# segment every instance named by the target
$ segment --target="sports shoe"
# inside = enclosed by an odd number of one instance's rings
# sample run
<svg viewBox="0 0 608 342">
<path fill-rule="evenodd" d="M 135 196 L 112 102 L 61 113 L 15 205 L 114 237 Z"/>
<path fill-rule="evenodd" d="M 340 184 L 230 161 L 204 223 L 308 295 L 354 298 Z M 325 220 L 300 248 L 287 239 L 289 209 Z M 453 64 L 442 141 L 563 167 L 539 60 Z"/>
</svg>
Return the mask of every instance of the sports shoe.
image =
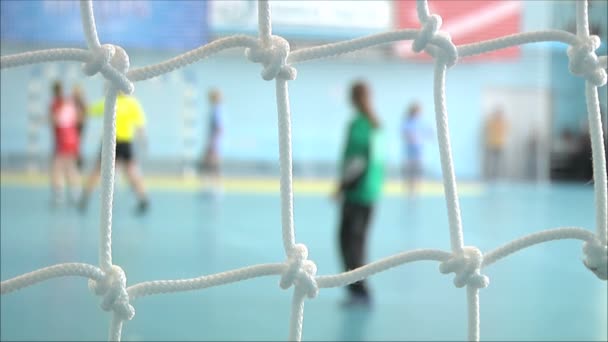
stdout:
<svg viewBox="0 0 608 342">
<path fill-rule="evenodd" d="M 372 304 L 369 296 L 354 295 L 350 295 L 346 300 L 341 303 L 341 307 L 347 309 L 353 309 L 358 308 L 367 309 L 371 309 Z"/>
<path fill-rule="evenodd" d="M 51 207 L 53 208 L 57 208 L 62 205 L 66 202 L 65 195 L 63 192 L 57 189 L 53 189 L 52 191 L 51 198 Z"/>
<path fill-rule="evenodd" d="M 146 213 L 149 207 L 149 204 L 147 200 L 140 200 L 140 201 L 137 206 L 136 210 L 136 214 L 138 215 L 142 215 Z"/>
<path fill-rule="evenodd" d="M 77 207 L 80 213 L 85 213 L 88 206 L 88 200 L 87 196 L 83 195 L 82 196 L 78 202 Z"/>
</svg>

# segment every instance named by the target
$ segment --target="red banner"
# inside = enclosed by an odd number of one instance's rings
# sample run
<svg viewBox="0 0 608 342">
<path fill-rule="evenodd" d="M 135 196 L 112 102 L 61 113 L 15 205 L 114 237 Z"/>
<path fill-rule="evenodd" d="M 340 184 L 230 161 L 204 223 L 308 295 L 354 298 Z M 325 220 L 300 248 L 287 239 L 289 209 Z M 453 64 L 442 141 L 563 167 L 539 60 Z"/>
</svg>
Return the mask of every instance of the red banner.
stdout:
<svg viewBox="0 0 608 342">
<path fill-rule="evenodd" d="M 443 21 L 440 30 L 450 33 L 453 42 L 457 45 L 467 44 L 500 37 L 520 32 L 522 6 L 520 1 L 494 0 L 429 0 L 428 5 L 431 14 L 437 14 L 441 16 Z M 420 28 L 421 25 L 417 18 L 416 1 L 410 0 L 402 0 L 394 2 L 395 8 L 396 22 L 397 28 Z M 511 60 L 519 58 L 520 47 L 517 46 L 466 58 L 467 61 Z M 429 60 L 428 54 L 424 53 L 416 54 L 411 50 L 412 41 L 406 41 L 395 44 L 395 50 L 398 55 L 407 58 Z"/>
</svg>

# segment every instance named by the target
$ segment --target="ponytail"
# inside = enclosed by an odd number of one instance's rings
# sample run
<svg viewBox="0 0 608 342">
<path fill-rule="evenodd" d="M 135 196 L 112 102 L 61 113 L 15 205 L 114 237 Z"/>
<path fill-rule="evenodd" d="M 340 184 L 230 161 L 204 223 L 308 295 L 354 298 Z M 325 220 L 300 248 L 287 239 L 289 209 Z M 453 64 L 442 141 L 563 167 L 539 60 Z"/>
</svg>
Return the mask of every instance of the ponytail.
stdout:
<svg viewBox="0 0 608 342">
<path fill-rule="evenodd" d="M 374 128 L 378 128 L 380 125 L 379 121 L 373 110 L 371 108 L 369 101 L 369 95 L 368 88 L 366 84 L 362 82 L 357 82 L 352 86 L 351 91 L 351 100 L 353 104 L 370 122 Z"/>
</svg>

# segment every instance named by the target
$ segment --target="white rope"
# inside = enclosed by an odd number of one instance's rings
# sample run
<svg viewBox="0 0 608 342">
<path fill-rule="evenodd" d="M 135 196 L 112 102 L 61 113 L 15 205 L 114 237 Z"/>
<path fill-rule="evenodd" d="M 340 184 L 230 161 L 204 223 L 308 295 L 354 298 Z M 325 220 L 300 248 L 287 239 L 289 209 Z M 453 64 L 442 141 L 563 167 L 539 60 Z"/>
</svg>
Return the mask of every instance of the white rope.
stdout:
<svg viewBox="0 0 608 342">
<path fill-rule="evenodd" d="M 305 293 L 297 287 L 294 291 L 292 299 L 290 319 L 289 328 L 289 334 L 288 341 L 302 341 L 302 332 L 304 312 L 304 307 Z"/>
<path fill-rule="evenodd" d="M 438 61 L 435 67 L 434 90 L 434 96 L 436 117 L 437 133 L 440 150 L 440 156 L 443 178 L 445 195 L 448 213 L 451 244 L 452 252 L 459 252 L 463 246 L 463 238 L 458 198 L 450 144 L 447 111 L 445 103 L 445 83 L 446 65 Z"/>
<path fill-rule="evenodd" d="M 291 131 L 291 117 L 289 101 L 288 81 L 296 78 L 296 70 L 287 64 L 290 51 L 289 43 L 281 37 L 272 35 L 271 15 L 270 6 L 267 0 L 259 0 L 258 5 L 258 19 L 260 44 L 256 47 L 246 49 L 246 57 L 253 62 L 260 63 L 264 66 L 261 76 L 265 80 L 275 79 L 278 122 L 278 129 L 280 172 L 281 213 L 283 246 L 287 256 L 286 267 L 281 276 L 280 287 L 284 289 L 294 286 L 289 327 L 289 341 L 301 341 L 304 312 L 304 303 L 305 297 L 314 298 L 319 291 L 315 278 L 317 269 L 315 263 L 307 259 L 309 254 L 305 245 L 295 243 L 295 237 L 293 213 L 293 197 Z"/>
<path fill-rule="evenodd" d="M 80 8 L 83 30 L 86 42 L 89 49 L 96 49 L 100 47 L 100 43 L 98 37 L 92 3 L 91 1 L 81 0 L 80 3 Z"/>
<path fill-rule="evenodd" d="M 607 244 L 608 228 L 608 216 L 607 173 L 605 144 L 603 138 L 603 130 L 597 88 L 589 82 L 586 82 L 585 91 L 588 111 L 589 129 L 591 138 L 591 142 L 593 161 L 593 169 L 595 188 L 596 215 L 597 233 L 600 240 L 603 244 Z"/>
<path fill-rule="evenodd" d="M 583 264 L 599 278 L 603 280 L 608 280 L 608 246 L 604 243 L 602 243 L 599 239 L 595 238 L 594 240 L 588 241 L 583 244 L 583 251 L 586 257 Z"/>
<path fill-rule="evenodd" d="M 466 285 L 467 289 L 468 334 L 470 341 L 479 341 L 479 327 L 480 323 L 479 314 L 479 289 L 489 286 L 489 278 L 480 272 L 483 261 L 483 255 L 477 248 L 468 246 L 455 253 L 447 260 L 440 264 L 440 273 L 455 273 L 454 285 L 459 288 Z"/>
<path fill-rule="evenodd" d="M 600 61 L 594 51 L 600 46 L 600 39 L 596 36 L 590 36 L 589 32 L 588 11 L 588 1 L 577 1 L 576 6 L 576 21 L 577 35 L 581 41 L 568 49 L 570 60 L 569 68 L 572 73 L 583 76 L 587 79 L 585 90 L 592 150 L 595 191 L 597 235 L 601 244 L 606 245 L 608 241 L 608 194 L 606 156 L 597 88 L 606 84 L 607 80 L 606 68 L 607 64 L 606 55 Z"/>
<path fill-rule="evenodd" d="M 554 240 L 571 239 L 576 239 L 584 241 L 592 241 L 596 236 L 588 230 L 580 228 L 568 228 L 557 228 L 534 233 L 520 238 L 510 242 L 498 248 L 486 253 L 482 267 L 486 267 L 509 255 L 526 248 L 534 245 Z"/>
<path fill-rule="evenodd" d="M 419 18 L 420 22 L 424 22 L 429 18 L 430 14 L 427 1 L 425 0 L 417 0 L 416 5 L 418 20 Z"/>
<path fill-rule="evenodd" d="M 35 284 L 54 278 L 70 276 L 78 276 L 96 280 L 101 280 L 104 276 L 102 271 L 99 268 L 92 265 L 80 263 L 65 263 L 47 267 L 21 275 L 11 279 L 0 282 L 0 294 L 4 295 Z"/>
<path fill-rule="evenodd" d="M 91 54 L 89 51 L 81 49 L 69 48 L 64 48 L 62 49 L 52 49 L 21 53 L 1 57 L 0 67 L 1 69 L 17 67 L 26 65 L 46 62 L 65 61 L 76 61 L 85 62 L 90 58 Z"/>
<path fill-rule="evenodd" d="M 106 271 L 110 269 L 112 265 L 112 241 L 111 237 L 112 227 L 112 207 L 113 199 L 115 168 L 116 125 L 115 122 L 117 91 L 111 84 L 107 89 L 104 108 L 103 132 L 101 158 L 101 182 L 102 186 L 101 191 L 100 240 L 99 260 L 102 270 Z"/>
<path fill-rule="evenodd" d="M 471 56 L 515 46 L 533 43 L 544 42 L 560 42 L 570 46 L 578 43 L 578 38 L 571 33 L 559 30 L 544 30 L 542 31 L 538 31 L 514 34 L 494 39 L 467 44 L 459 45 L 458 48 L 458 52 L 461 57 Z"/>
<path fill-rule="evenodd" d="M 414 29 L 405 29 L 401 30 L 388 32 L 352 39 L 350 40 L 297 50 L 291 53 L 288 58 L 288 63 L 297 63 L 316 59 L 332 57 L 378 45 L 401 40 L 414 39 L 419 31 Z"/>
<path fill-rule="evenodd" d="M 271 16 L 270 5 L 268 0 L 258 0 L 258 27 L 259 37 L 262 43 L 266 47 L 270 46 L 271 41 L 272 29 Z"/>
<path fill-rule="evenodd" d="M 52 49 L 1 56 L 0 64 L 1 69 L 54 61 L 74 61 L 83 63 L 83 72 L 90 76 L 100 72 L 107 81 L 102 149 L 102 197 L 100 223 L 99 268 L 87 264 L 73 263 L 50 266 L 1 282 L 0 293 L 4 295 L 52 278 L 67 276 L 89 277 L 91 289 L 102 298 L 101 308 L 113 312 L 108 337 L 112 341 L 120 341 L 124 321 L 132 318 L 135 312 L 130 302 L 135 298 L 157 294 L 197 290 L 269 275 L 280 275 L 280 288 L 294 287 L 289 328 L 289 340 L 301 341 L 305 298 L 315 298 L 320 288 L 344 286 L 406 263 L 426 260 L 440 262 L 439 269 L 441 273 L 455 273 L 454 284 L 458 287 L 467 287 L 468 327 L 469 340 L 480 340 L 479 289 L 488 286 L 489 280 L 480 270 L 524 248 L 558 239 L 577 239 L 583 241 L 584 265 L 600 279 L 606 280 L 608 269 L 608 249 L 607 244 L 608 226 L 606 163 L 597 88 L 606 84 L 607 56 L 596 56 L 595 51 L 599 45 L 597 37 L 590 36 L 586 1 L 577 1 L 577 35 L 559 30 L 550 30 L 522 33 L 455 47 L 447 32 L 440 32 L 441 16 L 430 13 L 427 0 L 417 0 L 416 6 L 421 28 L 397 30 L 291 52 L 288 41 L 272 34 L 270 3 L 266 0 L 258 1 L 258 37 L 236 35 L 219 39 L 166 61 L 129 71 L 129 56 L 120 46 L 100 43 L 97 33 L 92 1 L 82 0 L 81 5 L 82 26 L 88 49 Z M 115 105 L 118 92 L 131 93 L 134 89 L 132 82 L 145 80 L 173 71 L 227 49 L 242 47 L 248 60 L 263 65 L 261 76 L 266 80 L 275 80 L 277 105 L 279 150 L 281 178 L 281 217 L 283 244 L 287 259 L 282 263 L 255 265 L 221 273 L 188 279 L 148 281 L 127 287 L 127 279 L 123 270 L 112 262 L 111 238 L 115 148 Z M 288 82 L 298 75 L 291 64 L 330 57 L 400 40 L 413 40 L 413 51 L 425 51 L 436 59 L 434 86 L 436 121 L 450 232 L 451 252 L 427 249 L 403 252 L 341 274 L 317 276 L 315 263 L 309 259 L 306 245 L 296 244 L 293 214 L 291 127 Z M 459 58 L 524 44 L 552 41 L 568 45 L 569 69 L 573 74 L 586 79 L 586 95 L 593 155 L 596 213 L 596 234 L 582 228 L 557 228 L 534 233 L 515 240 L 484 254 L 474 246 L 465 247 L 449 136 L 448 117 L 445 101 L 445 80 L 447 68 L 455 64 Z"/>
<path fill-rule="evenodd" d="M 254 38 L 242 35 L 236 35 L 229 37 L 221 38 L 196 49 L 175 57 L 167 61 L 158 64 L 135 69 L 128 72 L 128 78 L 134 82 L 149 79 L 175 70 L 186 66 L 195 62 L 213 55 L 227 49 L 239 47 L 255 47 L 258 41 Z"/>
<path fill-rule="evenodd" d="M 89 280 L 89 287 L 97 296 L 102 296 L 101 307 L 104 311 L 112 311 L 116 317 L 122 320 L 130 320 L 134 315 L 134 308 L 130 305 L 129 296 L 126 287 L 126 276 L 123 270 L 118 266 L 112 264 L 111 268 L 104 272 L 103 278 L 99 280 Z"/>
<path fill-rule="evenodd" d="M 488 278 L 480 273 L 481 268 L 483 261 L 483 254 L 476 247 L 468 246 L 462 248 L 459 252 L 455 253 L 448 259 L 444 261 L 440 264 L 440 272 L 445 274 L 450 273 L 455 273 L 454 285 L 459 288 L 466 286 L 476 288 L 484 288 L 488 286 L 489 282 Z"/>
<path fill-rule="evenodd" d="M 342 287 L 369 277 L 375 274 L 407 263 L 419 261 L 442 261 L 446 260 L 450 257 L 450 253 L 438 250 L 425 249 L 415 250 L 405 252 L 370 263 L 356 269 L 335 275 L 330 275 L 318 276 L 316 279 L 319 288 L 325 288 Z"/>
<path fill-rule="evenodd" d="M 279 151 L 280 163 L 280 181 L 281 203 L 282 231 L 284 249 L 288 256 L 293 248 L 295 242 L 293 215 L 292 169 L 291 144 L 291 127 L 288 97 L 288 86 L 286 80 L 278 79 L 276 82 L 276 88 L 278 119 Z"/>
<path fill-rule="evenodd" d="M 587 1 L 576 1 L 576 28 L 577 36 L 584 38 L 589 37 L 589 33 L 588 10 L 588 5 Z"/>
<path fill-rule="evenodd" d="M 479 309 L 479 288 L 472 286 L 467 286 L 467 302 L 468 324 L 468 336 L 470 341 L 480 341 L 480 322 Z"/>
<path fill-rule="evenodd" d="M 602 56 L 598 58 L 598 63 L 602 69 L 608 69 L 608 56 Z"/>
<path fill-rule="evenodd" d="M 111 319 L 108 336 L 109 336 L 108 340 L 111 341 L 120 341 L 121 339 L 122 334 L 123 320 L 119 318 L 116 314 L 113 314 L 111 318 Z"/>
<path fill-rule="evenodd" d="M 264 264 L 252 266 L 226 272 L 189 279 L 151 281 L 137 284 L 128 288 L 127 291 L 131 299 L 157 294 L 190 291 L 218 286 L 264 276 L 281 274 L 286 269 L 286 265 L 281 262 L 276 264 Z"/>
<path fill-rule="evenodd" d="M 288 259 L 286 263 L 287 267 L 281 275 L 280 284 L 279 282 L 281 288 L 286 289 L 294 285 L 295 289 L 305 294 L 310 298 L 316 297 L 318 293 L 318 286 L 315 278 L 317 270 L 315 263 L 307 259 L 308 255 L 307 247 L 302 244 L 296 244 L 289 253 Z"/>
</svg>

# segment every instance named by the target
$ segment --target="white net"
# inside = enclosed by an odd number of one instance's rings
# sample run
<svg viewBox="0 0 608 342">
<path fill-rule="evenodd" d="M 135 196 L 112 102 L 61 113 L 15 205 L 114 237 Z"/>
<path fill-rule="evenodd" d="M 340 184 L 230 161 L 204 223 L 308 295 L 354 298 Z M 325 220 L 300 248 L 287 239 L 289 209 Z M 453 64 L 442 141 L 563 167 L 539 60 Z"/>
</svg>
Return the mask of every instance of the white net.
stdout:
<svg viewBox="0 0 608 342">
<path fill-rule="evenodd" d="M 121 47 L 109 44 L 101 45 L 97 36 L 92 1 L 82 0 L 81 16 L 88 49 L 54 49 L 23 53 L 1 57 L 1 69 L 54 61 L 70 61 L 83 62 L 83 72 L 90 76 L 100 72 L 107 81 L 102 149 L 102 198 L 100 230 L 99 266 L 80 263 L 65 263 L 44 268 L 1 282 L 1 295 L 56 277 L 77 276 L 88 278 L 91 289 L 102 298 L 101 308 L 112 313 L 109 340 L 120 340 L 123 322 L 132 319 L 135 313 L 132 303 L 136 298 L 155 294 L 202 289 L 264 276 L 280 275 L 280 288 L 294 287 L 288 340 L 301 340 L 305 297 L 315 298 L 320 288 L 341 287 L 394 267 L 415 261 L 432 260 L 440 262 L 440 273 L 455 273 L 454 285 L 467 288 L 468 318 L 468 335 L 470 340 L 479 340 L 479 289 L 489 285 L 489 278 L 481 274 L 482 269 L 517 251 L 533 245 L 559 239 L 576 239 L 584 241 L 585 266 L 601 279 L 606 280 L 608 271 L 608 223 L 606 162 L 597 88 L 606 85 L 607 56 L 598 57 L 594 52 L 599 46 L 598 36 L 590 36 L 586 1 L 576 1 L 576 35 L 560 30 L 550 30 L 522 33 L 476 43 L 457 46 L 453 44 L 448 33 L 440 31 L 441 17 L 430 13 L 426 0 L 417 0 L 417 12 L 422 28 L 398 30 L 290 52 L 289 44 L 283 37 L 272 35 L 270 6 L 267 0 L 258 1 L 258 37 L 236 35 L 222 38 L 159 64 L 129 70 L 129 57 Z M 130 94 L 134 89 L 134 82 L 146 80 L 178 69 L 229 48 L 245 48 L 248 60 L 263 65 L 262 76 L 264 80 L 275 80 L 278 118 L 282 231 L 286 262 L 262 264 L 190 279 L 148 281 L 127 287 L 125 272 L 112 262 L 112 203 L 114 187 L 115 138 L 115 106 L 118 90 Z M 413 51 L 425 51 L 435 58 L 434 91 L 436 120 L 452 251 L 421 249 L 399 253 L 345 273 L 317 276 L 315 263 L 308 258 L 306 245 L 295 243 L 293 212 L 291 130 L 288 82 L 296 78 L 295 64 L 351 52 L 372 46 L 401 40 L 413 40 Z M 555 228 L 527 235 L 484 254 L 477 247 L 465 246 L 450 144 L 447 111 L 445 103 L 445 80 L 447 68 L 455 65 L 459 58 L 522 44 L 555 41 L 568 45 L 569 70 L 586 80 L 586 98 L 592 147 L 596 211 L 596 232 L 576 227 Z"/>
</svg>

